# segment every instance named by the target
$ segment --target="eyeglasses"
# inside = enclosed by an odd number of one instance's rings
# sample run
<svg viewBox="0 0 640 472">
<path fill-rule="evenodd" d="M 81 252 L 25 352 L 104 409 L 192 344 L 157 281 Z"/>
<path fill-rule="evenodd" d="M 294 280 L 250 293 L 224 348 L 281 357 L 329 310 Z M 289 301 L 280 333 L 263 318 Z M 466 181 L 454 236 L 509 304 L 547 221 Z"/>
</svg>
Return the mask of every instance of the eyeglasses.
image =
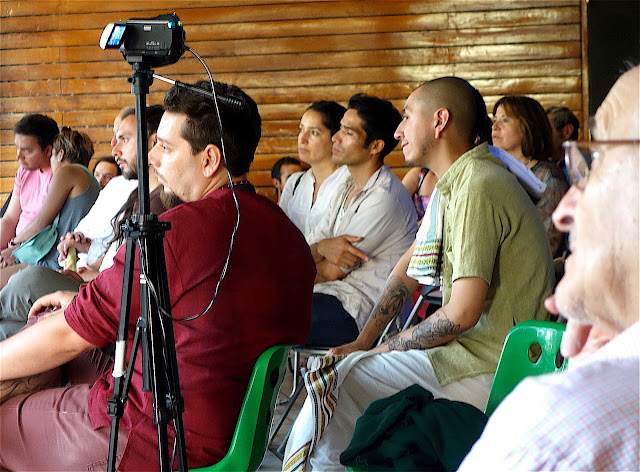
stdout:
<svg viewBox="0 0 640 472">
<path fill-rule="evenodd" d="M 606 140 L 601 141 L 565 141 L 563 145 L 566 165 L 571 183 L 581 190 L 585 188 L 589 174 L 595 162 L 606 152 L 617 146 L 636 146 L 640 145 L 640 140 Z"/>
</svg>

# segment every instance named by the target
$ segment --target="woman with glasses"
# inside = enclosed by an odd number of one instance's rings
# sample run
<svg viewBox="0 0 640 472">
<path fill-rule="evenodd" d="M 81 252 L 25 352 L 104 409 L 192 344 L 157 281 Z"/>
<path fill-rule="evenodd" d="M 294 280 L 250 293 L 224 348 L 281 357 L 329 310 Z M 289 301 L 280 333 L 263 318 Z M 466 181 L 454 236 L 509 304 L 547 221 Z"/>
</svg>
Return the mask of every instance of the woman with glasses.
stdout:
<svg viewBox="0 0 640 472">
<path fill-rule="evenodd" d="M 493 145 L 510 153 L 528 167 L 547 187 L 537 206 L 548 234 L 552 255 L 561 256 L 564 249 L 564 235 L 554 227 L 551 218 L 553 212 L 565 193 L 570 188 L 563 172 L 557 164 L 549 159 L 552 152 L 552 131 L 546 114 L 540 103 L 531 98 L 523 96 L 506 96 L 497 101 L 493 109 L 494 121 L 492 129 L 492 135 Z"/>
</svg>

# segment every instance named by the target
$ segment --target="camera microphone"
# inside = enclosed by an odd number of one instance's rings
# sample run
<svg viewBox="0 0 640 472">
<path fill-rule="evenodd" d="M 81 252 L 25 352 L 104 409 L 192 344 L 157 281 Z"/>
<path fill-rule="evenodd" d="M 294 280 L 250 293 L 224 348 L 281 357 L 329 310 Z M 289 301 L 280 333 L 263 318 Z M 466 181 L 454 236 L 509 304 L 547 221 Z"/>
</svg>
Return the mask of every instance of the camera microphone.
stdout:
<svg viewBox="0 0 640 472">
<path fill-rule="evenodd" d="M 153 73 L 153 77 L 165 82 L 178 86 L 207 97 L 213 100 L 215 100 L 230 107 L 241 111 L 245 105 L 245 101 L 243 97 L 227 96 L 213 93 L 209 91 L 179 81 L 173 80 Z"/>
</svg>

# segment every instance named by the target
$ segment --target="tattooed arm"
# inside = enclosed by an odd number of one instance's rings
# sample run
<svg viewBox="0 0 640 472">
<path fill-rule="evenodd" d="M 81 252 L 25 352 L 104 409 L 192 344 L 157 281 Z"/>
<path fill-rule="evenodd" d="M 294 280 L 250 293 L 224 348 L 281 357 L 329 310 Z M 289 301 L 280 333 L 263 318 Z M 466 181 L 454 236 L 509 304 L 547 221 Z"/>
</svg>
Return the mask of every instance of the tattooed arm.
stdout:
<svg viewBox="0 0 640 472">
<path fill-rule="evenodd" d="M 419 324 L 402 332 L 388 340 L 374 350 L 381 352 L 386 352 L 394 350 L 425 349 L 445 344 L 477 324 L 481 314 L 488 289 L 488 284 L 484 279 L 473 277 L 459 278 L 453 283 L 451 298 L 447 304 Z"/>
<path fill-rule="evenodd" d="M 356 340 L 350 343 L 330 349 L 329 354 L 347 354 L 359 350 L 366 350 L 371 348 L 390 320 L 397 315 L 404 304 L 418 287 L 419 283 L 405 274 L 415 245 L 415 241 L 400 259 L 392 271 L 372 312 L 365 326 Z"/>
</svg>

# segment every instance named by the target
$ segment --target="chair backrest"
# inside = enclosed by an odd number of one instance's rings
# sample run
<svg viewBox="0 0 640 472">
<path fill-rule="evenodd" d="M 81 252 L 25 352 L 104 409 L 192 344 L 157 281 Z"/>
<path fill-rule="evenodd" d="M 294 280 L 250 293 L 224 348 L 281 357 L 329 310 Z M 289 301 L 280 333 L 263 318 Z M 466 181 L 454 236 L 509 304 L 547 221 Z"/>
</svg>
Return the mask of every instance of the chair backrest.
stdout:
<svg viewBox="0 0 640 472">
<path fill-rule="evenodd" d="M 565 324 L 546 321 L 527 320 L 518 324 L 507 334 L 485 410 L 485 414 L 490 415 L 504 398 L 512 391 L 521 380 L 528 376 L 534 376 L 566 369 L 567 360 L 562 357 L 559 351 L 561 342 L 565 329 Z"/>
<path fill-rule="evenodd" d="M 258 358 L 250 378 L 237 423 L 228 453 L 221 461 L 214 465 L 204 468 L 192 469 L 192 472 L 237 471 L 255 472 L 259 467 L 266 451 L 269 433 L 277 396 L 284 376 L 286 362 L 292 345 L 283 345 L 269 348 Z"/>
</svg>

